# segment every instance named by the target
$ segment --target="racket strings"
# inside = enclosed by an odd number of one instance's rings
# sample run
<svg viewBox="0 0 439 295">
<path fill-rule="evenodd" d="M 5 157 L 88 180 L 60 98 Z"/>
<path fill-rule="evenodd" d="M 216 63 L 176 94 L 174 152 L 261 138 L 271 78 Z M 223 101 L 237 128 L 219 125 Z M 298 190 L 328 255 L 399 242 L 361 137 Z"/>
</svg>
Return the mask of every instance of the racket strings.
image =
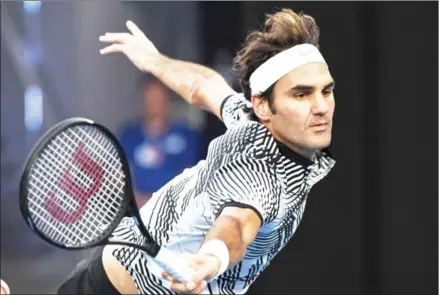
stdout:
<svg viewBox="0 0 439 295">
<path fill-rule="evenodd" d="M 38 202 L 32 199 L 28 200 L 35 206 L 40 210 L 34 212 L 39 218 L 37 225 L 41 223 L 41 228 L 43 232 L 46 230 L 45 226 L 51 228 L 58 234 L 66 234 L 53 227 L 51 223 L 42 223 L 41 221 L 51 217 L 49 212 Z M 35 172 L 36 175 L 32 175 L 32 178 L 36 183 L 31 182 L 30 185 L 34 190 L 32 191 L 35 195 L 40 194 L 46 195 L 51 189 L 47 184 L 47 177 L 45 183 L 41 182 L 42 176 L 38 169 Z M 74 200 L 68 201 L 71 197 L 66 193 L 62 189 L 57 192 L 63 196 L 57 200 L 61 203 L 60 206 L 68 211 L 72 212 L 76 210 L 74 203 L 73 205 Z M 98 229 L 98 227 L 91 224 L 86 231 L 80 232 L 81 236 L 78 236 L 79 228 L 74 231 L 69 231 L 66 235 L 66 238 L 71 238 L 84 239 L 84 236 L 89 236 L 88 233 Z M 97 219 L 92 216 L 93 221 L 102 224 L 102 221 L 98 221 Z M 45 190 L 42 190 L 41 186 L 44 187 Z M 59 236 L 55 237 L 55 238 L 59 239 Z M 41 185 L 40 187 L 35 184 Z"/>
<path fill-rule="evenodd" d="M 85 174 L 75 165 L 69 167 L 73 170 L 74 180 L 84 187 L 90 187 L 92 180 Z M 66 205 L 70 207 L 70 209 L 74 210 L 74 205 L 69 202 L 65 201 L 70 199 L 74 202 L 76 201 L 63 190 L 59 191 L 67 198 L 65 199 L 59 199 L 67 204 Z M 57 159 L 52 156 L 53 153 L 46 152 L 42 157 L 47 161 L 56 161 Z M 59 167 L 55 168 L 61 172 L 68 168 L 65 160 L 61 160 Z M 106 199 L 102 202 L 109 206 L 114 208 L 113 209 L 117 210 L 117 206 L 108 202 L 108 199 Z M 120 189 L 116 194 L 123 194 Z M 48 147 L 51 151 L 55 152 L 52 147 Z M 98 211 L 101 206 L 96 206 L 96 208 Z M 74 152 L 70 147 L 66 147 L 71 150 L 70 151 Z M 73 193 L 79 193 L 76 189 Z M 104 184 L 103 186 L 104 188 L 108 185 Z M 96 213 L 105 213 L 103 211 Z M 90 205 L 98 205 L 92 203 Z M 50 157 L 52 159 L 47 159 Z M 87 181 L 88 183 L 84 182 Z"/>
<path fill-rule="evenodd" d="M 85 187 L 89 187 L 93 182 L 89 176 L 81 171 L 76 165 L 70 167 L 75 171 L 74 177 L 79 183 Z M 115 195 L 120 195 L 122 192 L 122 186 L 119 187 L 118 191 L 114 191 L 114 189 L 110 188 L 115 186 L 112 184 L 103 183 L 103 188 L 107 189 L 109 193 L 115 193 Z M 108 167 L 113 169 L 108 169 L 108 172 L 114 174 L 112 173 L 118 172 L 117 177 L 122 177 L 120 170 L 121 166 L 119 162 L 119 170 L 117 170 L 111 166 L 106 165 L 104 168 Z M 115 205 L 113 206 L 116 210 L 118 205 L 109 203 L 107 200 L 103 200 L 105 204 L 110 206 Z M 76 143 L 73 140 L 64 134 L 60 135 L 67 138 L 72 145 Z M 62 159 L 60 164 L 63 166 L 63 170 L 67 168 L 66 161 Z M 70 150 L 68 151 L 74 153 L 74 151 L 69 145 L 65 147 Z M 51 146 L 47 147 L 55 153 L 58 153 Z M 53 159 L 50 160 L 58 160 L 49 154 L 51 153 L 46 153 Z M 82 160 L 77 164 L 81 164 Z"/>
<path fill-rule="evenodd" d="M 78 130 L 86 137 L 90 139 L 91 143 L 90 145 L 93 151 L 99 150 L 105 154 L 112 162 L 110 162 L 104 157 L 99 154 L 101 153 L 95 153 L 96 158 L 97 157 L 105 163 L 109 169 L 112 169 L 111 173 L 116 173 L 118 177 L 125 177 L 124 172 L 120 169 L 122 165 L 119 157 L 116 157 L 111 153 L 107 151 L 112 147 L 112 143 L 104 137 L 104 135 L 98 133 L 98 130 L 95 130 L 94 133 L 99 139 L 99 141 L 93 140 L 94 139 L 80 128 Z M 76 137 L 78 140 L 82 140 L 81 137 L 71 130 L 69 130 L 72 135 Z M 105 141 L 105 145 L 103 147 L 99 142 Z M 64 135 L 72 141 L 65 133 Z M 118 167 L 114 168 L 115 164 Z"/>
<path fill-rule="evenodd" d="M 87 178 L 85 174 L 80 175 L 84 177 L 77 177 L 76 177 L 75 181 L 78 181 L 78 179 L 80 183 L 82 179 L 82 183 L 79 184 L 82 184 L 85 188 L 86 186 L 84 184 L 84 178 L 86 179 Z M 79 193 L 76 191 L 72 192 L 75 193 Z M 78 174 L 78 172 L 75 173 Z M 95 220 L 94 220 L 95 222 L 97 221 Z M 80 162 L 79 164 L 81 164 Z M 75 167 L 74 165 L 73 167 Z M 98 206 L 97 208 L 99 208 Z M 62 193 L 62 190 L 61 191 Z"/>
<path fill-rule="evenodd" d="M 61 203 L 60 207 L 64 209 L 71 209 L 69 210 L 65 210 L 72 212 L 75 208 L 73 204 L 72 203 L 76 201 L 74 200 L 70 200 L 70 202 L 66 202 L 66 200 L 69 200 L 70 196 L 62 190 L 59 190 L 58 193 L 62 195 L 62 198 L 58 198 L 57 201 Z M 38 178 L 42 178 L 41 174 L 37 170 L 34 176 L 36 182 L 37 180 L 39 185 L 43 185 L 47 192 L 49 189 L 46 184 L 40 182 Z M 91 224 L 87 231 L 84 231 L 80 234 L 86 236 L 90 233 L 88 231 L 92 230 L 96 231 L 96 227 L 92 224 Z M 41 212 L 43 212 L 47 213 L 47 209 L 40 206 Z M 42 169 L 41 170 L 51 171 L 46 167 L 42 167 L 47 165 L 41 165 Z M 68 232 L 68 236 L 72 236 L 72 232 Z M 82 238 L 84 237 L 80 237 L 76 236 L 78 238 Z M 96 223 L 96 219 L 94 218 L 95 223 Z M 77 206 L 79 204 L 74 204 Z M 47 161 L 47 157 L 45 160 Z M 53 162 L 53 159 L 49 159 L 52 160 Z M 46 181 L 44 182 L 47 182 L 47 178 Z M 40 192 L 41 194 L 41 189 Z M 77 203 L 77 199 L 76 202 Z"/>
<path fill-rule="evenodd" d="M 65 131 L 55 137 L 46 147 L 34 165 L 29 178 L 29 190 L 28 197 L 30 213 L 37 228 L 44 234 L 60 244 L 85 245 L 103 233 L 113 222 L 115 218 L 119 213 L 123 200 L 125 177 L 119 155 L 111 140 L 98 129 L 90 126 L 84 127 L 76 126 Z"/>
<path fill-rule="evenodd" d="M 37 168 L 31 176 L 32 180 L 30 184 L 34 190 L 32 191 L 36 195 L 46 195 L 51 192 L 50 181 L 51 179 L 47 177 L 47 171 L 57 170 L 58 174 L 62 176 L 62 170 L 58 168 L 50 168 L 46 163 L 55 160 L 50 157 L 50 154 L 46 150 L 42 156 L 43 161 L 39 161 L 36 165 Z M 34 210 L 34 214 L 40 218 L 36 221 L 37 226 L 41 224 L 41 229 L 44 233 L 48 227 L 54 230 L 58 234 L 65 234 L 67 238 L 75 238 L 82 240 L 89 235 L 90 231 L 96 230 L 96 227 L 92 223 L 86 231 L 81 231 L 77 228 L 75 231 L 61 232 L 55 229 L 51 223 L 43 222 L 51 217 L 50 214 L 44 206 L 44 203 L 38 202 L 30 198 L 29 201 L 40 210 Z M 61 196 L 57 200 L 61 208 L 68 212 L 75 212 L 77 205 L 77 201 L 70 196 L 65 191 L 60 189 L 55 192 Z M 56 240 L 60 238 L 59 236 L 55 236 Z M 42 170 L 45 175 L 44 176 L 41 172 Z"/>
</svg>

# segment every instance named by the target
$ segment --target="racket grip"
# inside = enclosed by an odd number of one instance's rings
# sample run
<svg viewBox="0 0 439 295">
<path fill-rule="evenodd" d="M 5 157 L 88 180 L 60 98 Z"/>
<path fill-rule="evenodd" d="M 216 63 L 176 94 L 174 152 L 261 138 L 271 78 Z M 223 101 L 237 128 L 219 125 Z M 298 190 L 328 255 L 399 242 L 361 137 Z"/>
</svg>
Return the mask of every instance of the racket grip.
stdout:
<svg viewBox="0 0 439 295">
<path fill-rule="evenodd" d="M 166 247 L 161 247 L 158 253 L 154 258 L 154 261 L 165 271 L 178 281 L 186 283 L 191 279 L 193 273 L 193 269 L 189 267 L 184 259 L 175 252 L 165 248 Z"/>
</svg>

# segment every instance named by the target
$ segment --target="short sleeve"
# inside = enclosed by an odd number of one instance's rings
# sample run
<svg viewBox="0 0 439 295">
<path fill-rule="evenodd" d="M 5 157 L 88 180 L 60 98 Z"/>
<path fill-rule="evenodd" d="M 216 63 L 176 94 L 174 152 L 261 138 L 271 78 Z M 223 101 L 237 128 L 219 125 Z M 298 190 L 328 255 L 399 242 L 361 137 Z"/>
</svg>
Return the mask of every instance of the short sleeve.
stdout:
<svg viewBox="0 0 439 295">
<path fill-rule="evenodd" d="M 206 191 L 210 199 L 212 210 L 212 218 L 214 219 L 219 216 L 225 207 L 230 206 L 249 208 L 255 211 L 261 220 L 262 225 L 269 223 L 276 218 L 279 208 L 280 189 L 276 184 L 274 172 L 267 165 L 264 161 L 247 157 L 243 155 L 232 161 L 215 171 L 208 181 Z"/>
<path fill-rule="evenodd" d="M 242 93 L 238 94 L 231 95 L 225 99 L 222 103 L 221 108 L 221 116 L 223 121 L 227 128 L 232 128 L 232 127 L 247 123 L 250 121 L 250 111 L 252 108 L 252 104 L 246 100 Z"/>
</svg>

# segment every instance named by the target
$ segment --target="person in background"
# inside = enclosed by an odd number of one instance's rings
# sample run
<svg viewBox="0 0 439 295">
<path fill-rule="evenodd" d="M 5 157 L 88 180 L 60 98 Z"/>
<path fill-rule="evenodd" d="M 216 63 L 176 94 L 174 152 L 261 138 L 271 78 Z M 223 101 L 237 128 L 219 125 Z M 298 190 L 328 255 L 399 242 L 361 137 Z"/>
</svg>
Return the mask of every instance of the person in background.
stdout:
<svg viewBox="0 0 439 295">
<path fill-rule="evenodd" d="M 141 95 L 142 118 L 124 124 L 120 133 L 120 141 L 130 162 L 137 204 L 140 208 L 146 203 L 153 193 L 186 168 L 194 165 L 199 161 L 200 155 L 199 147 L 200 143 L 199 134 L 180 121 L 173 121 L 171 115 L 169 91 L 164 84 L 158 80 L 153 80 L 144 84 Z"/>
</svg>

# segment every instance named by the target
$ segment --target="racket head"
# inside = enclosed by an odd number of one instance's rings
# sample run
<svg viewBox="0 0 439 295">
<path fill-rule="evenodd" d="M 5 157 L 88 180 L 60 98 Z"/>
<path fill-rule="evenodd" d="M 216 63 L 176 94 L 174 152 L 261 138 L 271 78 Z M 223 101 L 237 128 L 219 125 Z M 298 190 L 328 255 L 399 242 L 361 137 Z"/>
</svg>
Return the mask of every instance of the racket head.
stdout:
<svg viewBox="0 0 439 295">
<path fill-rule="evenodd" d="M 25 162 L 20 181 L 20 210 L 23 217 L 30 229 L 46 242 L 60 248 L 73 250 L 89 248 L 105 244 L 107 239 L 132 207 L 135 206 L 131 175 L 128 160 L 122 147 L 115 135 L 105 127 L 88 119 L 78 117 L 67 119 L 58 123 L 48 130 L 34 146 Z M 60 193 L 63 200 L 68 200 L 67 204 L 63 203 L 58 207 L 67 207 L 72 208 L 72 197 L 61 193 L 67 191 L 64 179 L 66 170 L 69 170 L 70 178 L 77 183 L 84 174 L 82 169 L 75 168 L 76 164 L 87 163 L 91 161 L 99 162 L 101 183 L 113 180 L 118 184 L 117 192 L 111 191 L 111 198 L 117 198 L 117 202 L 113 202 L 107 198 L 103 187 L 99 187 L 93 194 L 88 196 L 84 206 L 83 198 L 78 198 L 73 210 L 68 213 L 77 212 L 78 206 L 84 210 L 83 215 L 71 214 L 74 218 L 70 220 L 55 210 L 52 202 L 47 203 L 49 199 L 56 200 L 60 205 Z M 67 132 L 78 132 L 85 129 L 84 135 L 91 131 L 95 132 L 105 144 L 105 149 L 92 137 L 70 138 L 69 143 L 61 143 Z M 104 156 L 98 155 L 106 149 L 111 150 L 112 155 L 117 159 L 111 159 L 119 163 L 117 169 L 105 162 Z M 92 160 L 78 160 L 75 165 L 73 153 L 82 150 L 89 156 Z M 115 207 L 109 214 L 99 214 L 99 205 Z M 83 188 L 89 192 L 94 186 L 96 178 L 91 178 Z M 94 232 L 80 232 L 88 230 L 97 221 L 102 223 L 99 227 L 95 225 Z M 59 153 L 56 157 L 47 153 L 52 151 Z M 86 208 L 91 206 L 90 201 L 96 210 L 92 211 Z M 72 176 L 71 170 L 75 170 L 77 174 Z M 74 149 L 67 152 L 63 151 L 62 149 Z M 81 184 L 86 183 L 83 177 Z M 40 191 L 35 191 L 38 186 Z M 52 219 L 58 219 L 58 223 Z M 40 181 L 35 179 L 41 177 Z M 90 223 L 91 218 L 95 219 Z M 59 188 L 64 185 L 64 189 Z"/>
</svg>

